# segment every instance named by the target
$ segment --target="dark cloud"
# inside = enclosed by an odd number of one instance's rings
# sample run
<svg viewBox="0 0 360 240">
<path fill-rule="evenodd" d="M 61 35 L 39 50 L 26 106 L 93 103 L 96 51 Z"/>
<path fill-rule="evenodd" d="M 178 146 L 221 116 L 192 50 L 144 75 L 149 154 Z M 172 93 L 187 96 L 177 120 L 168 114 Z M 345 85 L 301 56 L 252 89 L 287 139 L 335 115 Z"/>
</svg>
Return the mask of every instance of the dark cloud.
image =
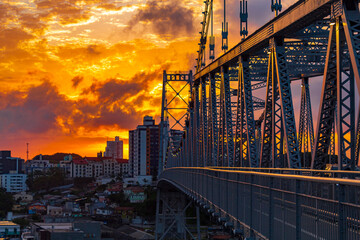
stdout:
<svg viewBox="0 0 360 240">
<path fill-rule="evenodd" d="M 185 7 L 184 6 L 181 1 L 173 0 L 165 2 L 161 1 L 151 0 L 153 1 L 147 1 L 146 6 L 138 11 L 136 15 L 128 22 L 128 30 L 131 30 L 136 24 L 143 23 L 148 24 L 152 27 L 155 32 L 163 37 L 171 37 L 178 36 L 185 33 L 189 35 L 194 33 L 194 27 L 193 23 L 194 21 L 193 10 Z"/>
<path fill-rule="evenodd" d="M 47 26 L 46 24 L 41 21 L 41 17 L 37 15 L 27 14 L 22 14 L 20 17 L 20 21 L 22 25 L 23 26 L 30 29 L 34 30 L 38 30 L 43 31 Z"/>
<path fill-rule="evenodd" d="M 18 92 L 12 92 L 5 96 L 7 98 L 2 98 L 3 107 L 0 111 L 0 129 L 3 133 L 10 132 L 10 133 L 23 131 L 41 134 L 57 127 L 57 116 L 68 116 L 71 112 L 71 103 L 65 100 L 64 96 L 60 95 L 56 87 L 45 80 L 41 85 L 32 88 L 25 94 L 21 94 Z M 10 103 L 9 99 L 11 99 L 11 104 L 6 104 L 6 100 Z"/>
<path fill-rule="evenodd" d="M 45 80 L 40 85 L 32 87 L 26 91 L 22 92 L 18 91 L 13 91 L 5 93 L 0 93 L 0 133 L 4 134 L 9 133 L 25 132 L 39 134 L 43 134 L 49 131 L 62 131 L 67 134 L 77 134 L 79 127 L 84 128 L 88 131 L 95 131 L 102 128 L 109 128 L 128 129 L 135 128 L 141 121 L 144 115 L 153 113 L 144 109 L 142 106 L 146 103 L 156 107 L 160 106 L 161 96 L 153 96 L 149 94 L 150 86 L 154 86 L 154 82 L 161 81 L 161 70 L 150 72 L 143 72 L 136 74 L 133 78 L 126 80 L 109 79 L 104 82 L 97 81 L 88 88 L 84 90 L 78 99 L 70 99 L 64 95 L 60 94 L 56 86 Z M 77 87 L 83 80 L 83 76 L 77 76 L 72 79 L 73 87 Z"/>
<path fill-rule="evenodd" d="M 14 18 L 16 14 L 13 13 L 16 13 L 16 8 L 8 4 L 4 3 L 0 3 L 0 22 L 2 25 L 7 23 L 8 21 L 13 19 Z"/>
<path fill-rule="evenodd" d="M 71 80 L 72 82 L 72 87 L 76 89 L 79 84 L 83 81 L 84 77 L 81 76 L 77 76 L 75 77 Z"/>
<path fill-rule="evenodd" d="M 99 47 L 95 45 L 89 45 L 87 49 L 87 50 L 89 54 L 93 54 L 97 55 L 101 53 L 97 48 Z"/>
<path fill-rule="evenodd" d="M 34 36 L 21 29 L 17 28 L 8 28 L 10 29 L 5 29 L 1 31 L 0 32 L 0 48 L 4 47 L 8 49 L 13 49 L 17 47 L 20 42 L 34 38 L 32 37 Z"/>
</svg>

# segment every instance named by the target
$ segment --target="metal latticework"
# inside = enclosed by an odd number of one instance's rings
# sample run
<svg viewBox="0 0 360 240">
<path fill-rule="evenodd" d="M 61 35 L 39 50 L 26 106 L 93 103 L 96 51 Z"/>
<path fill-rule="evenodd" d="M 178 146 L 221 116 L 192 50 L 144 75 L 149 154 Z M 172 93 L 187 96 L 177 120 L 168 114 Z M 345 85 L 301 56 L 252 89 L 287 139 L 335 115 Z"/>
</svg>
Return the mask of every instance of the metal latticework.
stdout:
<svg viewBox="0 0 360 240">
<path fill-rule="evenodd" d="M 307 156 L 311 153 L 313 147 L 314 137 L 314 132 L 312 115 L 311 102 L 309 87 L 309 78 L 302 78 L 301 91 L 301 104 L 300 108 L 299 127 L 298 138 L 300 153 L 303 154 L 302 162 L 302 166 L 306 168 L 310 167 L 311 163 L 311 157 Z"/>
<path fill-rule="evenodd" d="M 160 143 L 159 166 L 159 175 L 166 166 L 166 164 L 169 159 L 175 157 L 174 155 L 180 155 L 179 149 L 181 144 L 181 140 L 179 137 L 179 131 L 186 129 L 185 119 L 188 114 L 189 104 L 189 91 L 192 92 L 192 72 L 185 73 L 181 72 L 173 72 L 169 73 L 164 70 L 163 75 L 162 106 L 161 111 L 160 134 Z M 176 156 L 177 159 L 180 156 Z"/>
<path fill-rule="evenodd" d="M 341 6 L 341 2 L 337 2 L 331 7 L 336 14 L 333 19 L 333 23 L 330 30 L 328 49 L 326 60 L 324 79 L 317 132 L 312 159 L 312 168 L 319 169 L 324 169 L 327 162 L 327 158 L 330 145 L 333 126 L 336 122 L 336 136 L 338 136 L 337 146 L 338 158 L 338 168 L 354 170 L 357 164 L 356 151 L 356 137 L 355 112 L 354 77 L 357 81 L 358 91 L 360 86 L 359 71 L 359 52 L 360 48 L 358 32 L 360 28 L 360 18 L 358 12 L 358 5 L 346 2 Z M 349 70 L 345 69 L 343 65 L 345 61 L 343 60 L 350 57 L 351 65 Z"/>
</svg>

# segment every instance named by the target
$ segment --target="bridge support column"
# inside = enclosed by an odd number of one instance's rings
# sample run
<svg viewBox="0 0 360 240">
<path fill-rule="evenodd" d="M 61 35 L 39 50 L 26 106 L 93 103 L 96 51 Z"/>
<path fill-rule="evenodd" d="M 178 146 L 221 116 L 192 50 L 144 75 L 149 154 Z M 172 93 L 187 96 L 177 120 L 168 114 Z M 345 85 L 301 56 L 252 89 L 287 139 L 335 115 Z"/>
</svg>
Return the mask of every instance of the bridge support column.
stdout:
<svg viewBox="0 0 360 240">
<path fill-rule="evenodd" d="M 233 167 L 234 147 L 234 143 L 232 125 L 231 99 L 230 91 L 229 72 L 228 66 L 221 66 L 221 74 L 220 97 L 220 113 L 219 120 L 220 118 L 219 127 L 219 139 L 218 144 L 219 142 L 218 158 L 222 165 L 223 166 Z"/>
<path fill-rule="evenodd" d="M 314 132 L 312 115 L 311 104 L 310 94 L 309 87 L 308 78 L 302 78 L 301 91 L 301 104 L 300 108 L 299 129 L 298 137 L 299 147 L 299 151 L 303 154 L 302 167 L 310 167 L 311 163 L 311 159 L 308 159 L 307 154 L 311 152 L 313 146 L 314 138 Z M 303 148 L 303 153 L 302 151 Z"/>
<path fill-rule="evenodd" d="M 218 122 L 217 118 L 218 118 L 217 110 L 216 87 L 216 80 L 214 74 L 210 74 L 209 77 L 209 83 L 210 81 L 209 88 L 209 105 L 208 109 L 209 111 L 209 115 L 208 113 L 209 118 L 208 133 L 209 137 L 208 144 L 209 144 L 208 148 L 209 150 L 208 155 L 210 159 L 210 165 L 217 166 L 218 166 L 217 156 L 218 152 Z"/>
<path fill-rule="evenodd" d="M 186 210 L 191 206 L 192 202 L 188 201 L 183 193 L 178 192 L 170 190 L 160 189 L 160 187 L 157 191 L 156 227 L 155 236 L 155 240 L 172 239 L 187 239 L 187 235 L 192 239 L 197 239 L 190 231 L 186 224 Z M 200 227 L 197 231 L 198 237 L 200 233 Z M 200 222 L 198 222 L 197 226 L 200 226 Z"/>
<path fill-rule="evenodd" d="M 358 53 L 360 49 L 358 31 L 360 25 L 360 21 L 358 5 L 353 1 L 337 1 L 332 6 L 332 23 L 330 29 L 329 39 L 324 74 L 323 86 L 320 107 L 318 125 L 312 158 L 312 163 L 311 167 L 315 169 L 325 169 L 328 158 L 333 126 L 336 124 L 336 136 L 338 136 L 337 147 L 338 162 L 339 169 L 354 170 L 357 164 L 356 154 L 355 111 L 355 96 L 354 92 L 355 86 L 355 80 L 360 94 L 360 78 L 359 74 L 360 58 Z M 344 53 L 349 51 L 350 61 L 350 68 L 348 71 L 343 65 L 343 59 L 347 57 Z"/>
<path fill-rule="evenodd" d="M 259 163 L 257 158 L 256 131 L 255 127 L 254 112 L 252 93 L 251 85 L 250 72 L 249 61 L 247 57 L 240 57 L 239 60 L 237 101 L 236 110 L 235 138 L 234 159 L 235 166 L 248 167 L 258 167 Z"/>
</svg>

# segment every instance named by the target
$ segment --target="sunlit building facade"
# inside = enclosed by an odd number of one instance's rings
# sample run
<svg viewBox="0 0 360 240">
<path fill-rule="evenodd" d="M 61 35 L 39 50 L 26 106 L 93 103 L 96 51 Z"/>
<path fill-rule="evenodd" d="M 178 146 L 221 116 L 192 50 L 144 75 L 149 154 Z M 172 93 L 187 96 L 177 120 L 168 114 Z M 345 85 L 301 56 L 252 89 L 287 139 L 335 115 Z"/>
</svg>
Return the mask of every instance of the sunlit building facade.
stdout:
<svg viewBox="0 0 360 240">
<path fill-rule="evenodd" d="M 151 175 L 156 176 L 158 171 L 159 149 L 160 151 L 159 144 L 160 140 L 159 138 L 160 134 L 160 130 L 159 125 L 155 125 L 155 120 L 149 116 L 144 117 L 143 125 L 138 125 L 138 127 L 134 130 L 129 131 L 129 168 L 130 176 L 134 177 L 138 176 Z"/>
<path fill-rule="evenodd" d="M 119 138 L 117 135 L 115 138 L 115 141 L 107 141 L 107 145 L 104 153 L 104 157 L 109 157 L 122 159 L 123 157 L 123 141 L 119 140 Z"/>
</svg>

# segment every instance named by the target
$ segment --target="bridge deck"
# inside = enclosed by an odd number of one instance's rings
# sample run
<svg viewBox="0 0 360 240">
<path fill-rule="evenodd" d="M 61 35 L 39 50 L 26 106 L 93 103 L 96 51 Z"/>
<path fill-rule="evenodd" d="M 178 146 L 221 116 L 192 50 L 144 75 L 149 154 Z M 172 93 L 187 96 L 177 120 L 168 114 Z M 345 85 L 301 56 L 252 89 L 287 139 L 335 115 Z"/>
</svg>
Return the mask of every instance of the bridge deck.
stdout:
<svg viewBox="0 0 360 240">
<path fill-rule="evenodd" d="M 163 171 L 159 182 L 165 181 L 171 183 L 200 204 L 205 209 L 215 217 L 248 236 L 252 233 L 257 236 L 267 239 L 360 239 L 360 180 L 335 177 L 332 176 L 340 176 L 341 172 L 335 175 L 335 171 L 317 171 L 329 174 L 321 177 L 298 175 L 293 172 L 289 174 L 268 173 L 244 169 L 187 168 L 173 168 Z"/>
</svg>

